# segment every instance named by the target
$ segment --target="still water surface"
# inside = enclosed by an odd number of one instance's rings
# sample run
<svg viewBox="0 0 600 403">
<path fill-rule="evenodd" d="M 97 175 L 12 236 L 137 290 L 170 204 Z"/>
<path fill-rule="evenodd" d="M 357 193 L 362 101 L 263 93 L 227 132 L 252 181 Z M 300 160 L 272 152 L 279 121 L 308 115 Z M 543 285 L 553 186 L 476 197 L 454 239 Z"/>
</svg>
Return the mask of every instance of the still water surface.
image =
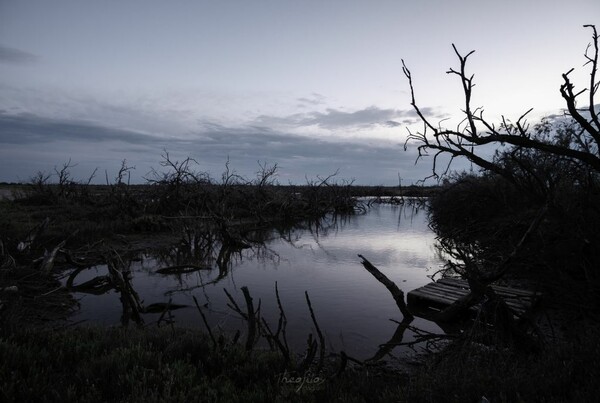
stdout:
<svg viewBox="0 0 600 403">
<path fill-rule="evenodd" d="M 329 222 L 317 229 L 309 226 L 292 230 L 283 237 L 274 232 L 262 246 L 244 250 L 232 257 L 227 275 L 215 283 L 206 285 L 218 277 L 218 268 L 177 275 L 162 275 L 155 272 L 165 265 L 151 252 L 141 255 L 142 259 L 131 264 L 133 287 L 146 305 L 172 299 L 172 303 L 190 306 L 171 312 L 177 326 L 203 328 L 201 318 L 194 305 L 192 295 L 204 306 L 211 326 L 230 332 L 245 329 L 245 325 L 234 311 L 228 308 L 224 287 L 230 292 L 241 307 L 245 306 L 240 287 L 247 286 L 254 300 L 255 308 L 261 300 L 261 314 L 274 330 L 279 316 L 275 293 L 275 282 L 277 282 L 282 303 L 288 319 L 287 333 L 290 346 L 298 353 L 305 351 L 308 333 L 315 333 L 303 292 L 308 292 L 319 324 L 329 347 L 336 351 L 343 350 L 350 355 L 360 359 L 372 358 L 381 343 L 387 343 L 399 325 L 389 319 L 401 321 L 402 316 L 388 290 L 363 268 L 357 254 L 363 255 L 406 293 L 431 281 L 428 277 L 440 268 L 442 263 L 435 250 L 435 234 L 428 228 L 426 212 L 409 206 L 383 205 L 373 205 L 367 213 Z M 117 292 L 112 290 L 102 295 L 76 294 L 81 307 L 72 320 L 107 325 L 120 325 L 122 306 Z M 77 284 L 106 273 L 106 266 L 97 266 L 78 275 Z M 411 325 L 430 331 L 442 332 L 435 324 L 417 317 Z M 146 326 L 155 326 L 160 314 L 143 314 Z M 392 352 L 397 355 L 408 354 L 406 347 L 398 347 Z M 404 341 L 410 341 L 413 333 L 406 331 Z"/>
</svg>

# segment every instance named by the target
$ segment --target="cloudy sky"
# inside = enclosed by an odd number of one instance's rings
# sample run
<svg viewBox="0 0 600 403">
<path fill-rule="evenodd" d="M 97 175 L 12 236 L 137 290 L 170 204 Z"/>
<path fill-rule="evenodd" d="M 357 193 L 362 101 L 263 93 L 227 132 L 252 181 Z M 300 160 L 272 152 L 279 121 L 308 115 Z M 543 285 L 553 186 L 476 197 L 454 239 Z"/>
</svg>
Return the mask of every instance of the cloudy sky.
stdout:
<svg viewBox="0 0 600 403">
<path fill-rule="evenodd" d="M 339 178 L 353 179 L 362 184 L 396 184 L 400 174 L 406 184 L 428 176 L 432 162 L 423 159 L 415 166 L 415 146 L 403 151 L 407 128 L 417 128 L 401 63 L 403 58 L 413 73 L 418 102 L 434 121 L 460 116 L 460 83 L 444 72 L 457 63 L 451 46 L 453 42 L 462 53 L 475 49 L 470 66 L 477 82 L 472 104 L 484 107 L 491 120 L 503 114 L 512 119 L 534 106 L 534 118 L 557 113 L 563 105 L 558 90 L 562 74 L 575 66 L 574 78 L 582 87 L 586 82 L 583 54 L 591 36 L 583 24 L 600 24 L 600 2 L 596 0 L 542 0 L 386 1 L 381 0 L 163 1 L 0 0 L 0 181 L 26 181 L 38 170 L 49 171 L 71 158 L 76 179 L 88 176 L 96 167 L 113 177 L 121 159 L 136 167 L 132 179 L 139 181 L 158 163 L 164 148 L 177 160 L 190 156 L 199 161 L 199 168 L 219 178 L 228 157 L 238 173 L 251 176 L 258 170 L 257 162 L 278 163 L 280 183 L 299 182 L 339 170 Z"/>
</svg>

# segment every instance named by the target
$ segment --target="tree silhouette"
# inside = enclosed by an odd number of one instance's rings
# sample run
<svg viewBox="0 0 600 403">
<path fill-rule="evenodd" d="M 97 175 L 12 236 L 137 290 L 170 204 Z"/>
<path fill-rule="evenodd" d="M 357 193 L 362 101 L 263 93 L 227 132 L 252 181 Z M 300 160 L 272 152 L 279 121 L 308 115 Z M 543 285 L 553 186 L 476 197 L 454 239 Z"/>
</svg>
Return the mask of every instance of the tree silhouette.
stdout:
<svg viewBox="0 0 600 403">
<path fill-rule="evenodd" d="M 439 178 L 447 173 L 454 158 L 463 157 L 482 168 L 500 175 L 515 183 L 515 172 L 496 160 L 487 158 L 479 151 L 480 147 L 492 144 L 510 144 L 516 149 L 528 149 L 546 153 L 584 165 L 595 172 L 600 174 L 600 105 L 595 105 L 595 98 L 600 82 L 596 79 L 599 49 L 597 31 L 595 25 L 583 25 L 593 30 L 592 41 L 588 46 L 584 54 L 586 62 L 584 66 L 590 66 L 590 80 L 587 87 L 577 92 L 569 76 L 573 69 L 562 75 L 564 81 L 560 88 L 560 92 L 566 103 L 565 115 L 575 122 L 567 138 L 544 135 L 544 128 L 536 125 L 533 131 L 526 119 L 532 108 L 522 114 L 514 124 L 503 116 L 499 124 L 492 123 L 485 119 L 483 107 L 473 107 L 471 101 L 473 86 L 473 75 L 466 74 L 467 59 L 475 52 L 472 51 L 463 56 L 453 43 L 453 48 L 460 62 L 459 69 L 451 68 L 446 73 L 455 75 L 461 80 L 464 96 L 465 105 L 462 111 L 464 118 L 455 129 L 444 127 L 440 124 L 436 125 L 428 118 L 416 103 L 413 76 L 403 60 L 403 71 L 409 82 L 411 93 L 411 104 L 423 124 L 423 131 L 410 132 L 405 143 L 405 150 L 410 142 L 416 142 L 418 146 L 418 159 L 433 152 L 433 171 L 431 177 Z M 451 157 L 443 172 L 438 167 L 438 157 L 444 154 Z M 582 109 L 577 107 L 577 99 L 588 92 L 588 106 Z"/>
</svg>

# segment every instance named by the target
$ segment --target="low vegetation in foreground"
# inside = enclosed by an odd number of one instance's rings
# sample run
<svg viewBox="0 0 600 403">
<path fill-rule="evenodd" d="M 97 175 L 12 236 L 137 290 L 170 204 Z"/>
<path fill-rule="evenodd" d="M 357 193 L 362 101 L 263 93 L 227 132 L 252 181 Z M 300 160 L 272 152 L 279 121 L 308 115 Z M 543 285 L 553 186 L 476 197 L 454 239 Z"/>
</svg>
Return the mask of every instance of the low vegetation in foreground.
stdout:
<svg viewBox="0 0 600 403">
<path fill-rule="evenodd" d="M 334 368 L 330 371 L 295 373 L 290 370 L 281 355 L 264 351 L 246 351 L 242 345 L 222 339 L 216 348 L 206 334 L 180 329 L 139 329 L 76 328 L 57 331 L 44 330 L 19 332 L 0 341 L 0 366 L 1 394 L 4 401 L 72 401 L 83 402 L 128 401 L 138 402 L 157 401 L 250 402 L 327 401 L 363 401 L 377 398 L 393 401 L 399 400 L 403 381 L 395 374 L 374 367 L 371 371 L 348 369 L 338 375 Z"/>
<path fill-rule="evenodd" d="M 493 402 L 543 402 L 588 401 L 595 396 L 600 368 L 597 358 L 600 352 L 597 341 L 598 329 L 578 329 L 577 342 L 554 346 L 539 354 L 529 355 L 466 341 L 454 344 L 445 351 L 430 358 L 410 376 L 381 366 L 350 363 L 340 372 L 338 356 L 318 372 L 313 368 L 301 373 L 288 370 L 288 365 L 280 354 L 267 351 L 246 351 L 243 346 L 223 337 L 216 348 L 208 336 L 197 331 L 166 328 L 156 329 L 80 327 L 57 330 L 22 330 L 0 338 L 0 398 L 4 401 L 34 401 L 89 402 L 120 401 L 142 402 L 157 401 L 250 402 L 271 402 L 477 402 L 484 396 Z"/>
</svg>

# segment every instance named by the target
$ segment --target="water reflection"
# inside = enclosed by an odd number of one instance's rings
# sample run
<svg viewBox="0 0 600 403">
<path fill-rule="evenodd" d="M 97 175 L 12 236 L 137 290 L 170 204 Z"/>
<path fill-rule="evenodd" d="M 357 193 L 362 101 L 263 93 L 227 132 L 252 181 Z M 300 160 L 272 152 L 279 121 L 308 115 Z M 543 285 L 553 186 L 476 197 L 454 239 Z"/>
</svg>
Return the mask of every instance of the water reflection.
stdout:
<svg viewBox="0 0 600 403">
<path fill-rule="evenodd" d="M 406 324 L 389 292 L 363 268 L 356 254 L 363 254 L 406 293 L 429 282 L 427 275 L 436 271 L 442 263 L 434 250 L 435 236 L 428 227 L 425 211 L 402 205 L 374 204 L 365 214 L 343 217 L 330 217 L 318 222 L 305 222 L 300 226 L 265 230 L 257 228 L 235 229 L 238 242 L 224 241 L 218 232 L 186 230 L 180 241 L 169 247 L 123 258 L 122 272 L 125 284 L 118 288 L 107 265 L 100 265 L 87 270 L 75 269 L 66 283 L 77 292 L 81 307 L 74 320 L 85 320 L 109 325 L 123 322 L 124 307 L 132 311 L 136 306 L 146 326 L 162 325 L 169 316 L 179 326 L 204 327 L 194 304 L 193 297 L 200 303 L 211 328 L 232 332 L 245 329 L 245 325 L 227 305 L 228 301 L 223 289 L 227 289 L 235 299 L 242 300 L 241 287 L 246 286 L 256 301 L 261 304 L 261 316 L 271 323 L 277 323 L 279 311 L 274 288 L 277 281 L 281 301 L 287 316 L 287 335 L 290 348 L 298 353 L 305 350 L 307 333 L 316 333 L 303 294 L 308 291 L 319 324 L 329 348 L 335 351 L 343 350 L 360 359 L 383 357 L 391 353 L 404 354 L 407 348 L 396 348 L 397 341 L 409 342 L 414 339 L 413 326 L 435 332 L 443 331 L 435 324 L 419 317 Z M 126 294 L 127 282 L 139 297 L 139 306 Z"/>
</svg>

